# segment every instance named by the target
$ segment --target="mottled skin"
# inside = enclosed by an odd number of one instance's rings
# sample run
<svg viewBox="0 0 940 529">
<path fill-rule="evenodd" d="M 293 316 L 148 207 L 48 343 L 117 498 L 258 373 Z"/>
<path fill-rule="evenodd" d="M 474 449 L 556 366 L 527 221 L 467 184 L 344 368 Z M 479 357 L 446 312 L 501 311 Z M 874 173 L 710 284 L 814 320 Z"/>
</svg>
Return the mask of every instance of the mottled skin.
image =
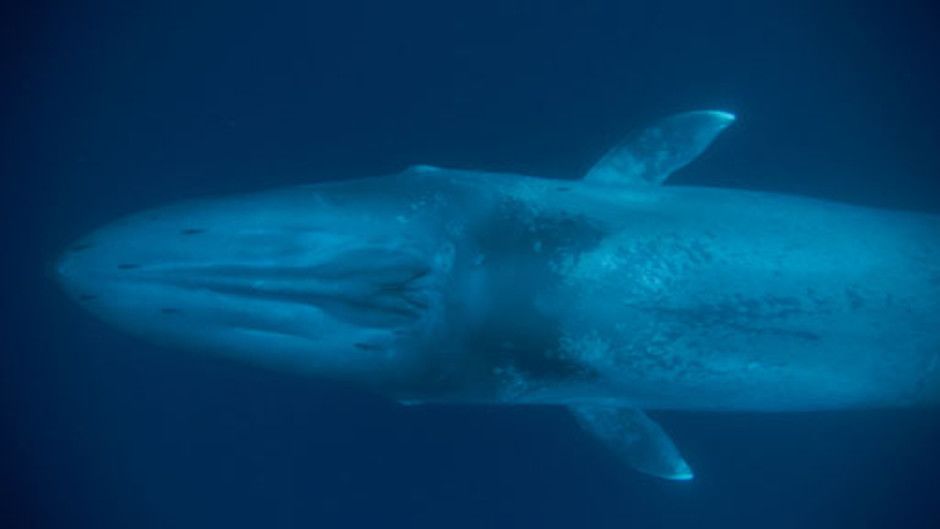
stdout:
<svg viewBox="0 0 940 529">
<path fill-rule="evenodd" d="M 363 383 L 397 399 L 418 401 L 621 405 L 646 409 L 796 410 L 894 406 L 936 401 L 940 388 L 940 217 L 921 214 L 881 211 L 800 198 L 735 190 L 610 184 L 418 167 L 397 175 L 314 185 L 238 197 L 187 203 L 136 215 L 91 234 L 67 253 L 58 267 L 68 290 L 91 311 L 125 329 L 163 341 L 240 356 L 259 362 Z"/>
</svg>

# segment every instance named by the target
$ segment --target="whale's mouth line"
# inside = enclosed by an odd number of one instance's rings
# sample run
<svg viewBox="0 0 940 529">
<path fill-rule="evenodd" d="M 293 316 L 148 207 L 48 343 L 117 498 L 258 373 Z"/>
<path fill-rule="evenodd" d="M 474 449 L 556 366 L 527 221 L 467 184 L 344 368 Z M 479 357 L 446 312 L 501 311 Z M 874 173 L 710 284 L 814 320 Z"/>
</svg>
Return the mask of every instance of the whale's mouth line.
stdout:
<svg viewBox="0 0 940 529">
<path fill-rule="evenodd" d="M 352 255 L 339 256 L 346 263 L 338 264 L 334 260 L 310 265 L 233 264 L 229 263 L 141 265 L 123 269 L 120 279 L 125 282 L 137 282 L 153 286 L 168 286 L 180 292 L 209 293 L 225 296 L 228 304 L 237 304 L 242 300 L 248 308 L 252 302 L 269 302 L 298 305 L 313 308 L 338 321 L 359 327 L 388 329 L 403 327 L 421 320 L 434 303 L 434 271 L 427 260 L 399 252 L 394 254 L 357 252 Z"/>
</svg>

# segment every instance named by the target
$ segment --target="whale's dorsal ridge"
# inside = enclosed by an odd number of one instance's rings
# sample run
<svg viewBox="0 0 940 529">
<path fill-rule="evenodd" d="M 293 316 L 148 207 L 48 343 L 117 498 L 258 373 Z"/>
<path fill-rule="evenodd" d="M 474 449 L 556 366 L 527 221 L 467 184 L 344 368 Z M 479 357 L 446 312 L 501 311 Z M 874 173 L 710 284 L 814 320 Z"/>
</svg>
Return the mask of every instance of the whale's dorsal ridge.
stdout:
<svg viewBox="0 0 940 529">
<path fill-rule="evenodd" d="M 735 120 L 735 116 L 728 112 L 716 110 L 701 110 L 676 114 L 663 119 L 646 128 L 631 135 L 623 142 L 612 149 L 595 164 L 585 176 L 585 181 L 611 184 L 634 185 L 638 184 L 657 185 L 665 181 L 669 175 L 697 158 L 725 128 Z"/>
</svg>

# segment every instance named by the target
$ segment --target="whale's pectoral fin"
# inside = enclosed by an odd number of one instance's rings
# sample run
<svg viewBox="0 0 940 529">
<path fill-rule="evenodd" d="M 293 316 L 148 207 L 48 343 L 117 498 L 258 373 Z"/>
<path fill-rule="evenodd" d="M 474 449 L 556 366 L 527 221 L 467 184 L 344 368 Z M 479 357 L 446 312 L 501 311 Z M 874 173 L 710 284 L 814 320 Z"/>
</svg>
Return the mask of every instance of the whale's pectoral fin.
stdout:
<svg viewBox="0 0 940 529">
<path fill-rule="evenodd" d="M 637 132 L 607 153 L 585 176 L 585 180 L 609 184 L 662 184 L 670 174 L 689 163 L 701 154 L 722 130 L 732 123 L 735 118 L 733 114 L 721 111 L 707 110 L 682 113 L 668 117 L 643 130 Z"/>
<path fill-rule="evenodd" d="M 636 470 L 658 477 L 673 480 L 691 480 L 694 474 L 670 438 L 659 425 L 638 409 L 580 405 L 568 407 L 580 425 L 604 443 L 620 458 Z"/>
</svg>

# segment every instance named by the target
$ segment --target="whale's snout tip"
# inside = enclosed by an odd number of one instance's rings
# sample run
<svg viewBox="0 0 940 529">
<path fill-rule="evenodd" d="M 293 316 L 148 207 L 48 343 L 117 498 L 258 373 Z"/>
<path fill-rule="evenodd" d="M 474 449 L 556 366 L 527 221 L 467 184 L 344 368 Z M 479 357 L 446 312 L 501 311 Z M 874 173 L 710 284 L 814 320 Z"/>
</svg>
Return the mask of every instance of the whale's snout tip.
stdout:
<svg viewBox="0 0 940 529">
<path fill-rule="evenodd" d="M 60 253 L 43 263 L 44 275 L 62 287 L 67 288 L 72 265 L 72 261 L 68 251 Z"/>
<path fill-rule="evenodd" d="M 46 271 L 48 276 L 60 283 L 66 281 L 70 273 L 71 263 L 71 259 L 67 252 L 63 252 L 45 265 Z"/>
<path fill-rule="evenodd" d="M 69 294 L 77 294 L 80 296 L 83 294 L 77 292 L 82 279 L 81 266 L 80 260 L 86 251 L 93 247 L 89 242 L 80 241 L 68 247 L 52 259 L 46 265 L 46 275 L 56 282 Z"/>
</svg>

